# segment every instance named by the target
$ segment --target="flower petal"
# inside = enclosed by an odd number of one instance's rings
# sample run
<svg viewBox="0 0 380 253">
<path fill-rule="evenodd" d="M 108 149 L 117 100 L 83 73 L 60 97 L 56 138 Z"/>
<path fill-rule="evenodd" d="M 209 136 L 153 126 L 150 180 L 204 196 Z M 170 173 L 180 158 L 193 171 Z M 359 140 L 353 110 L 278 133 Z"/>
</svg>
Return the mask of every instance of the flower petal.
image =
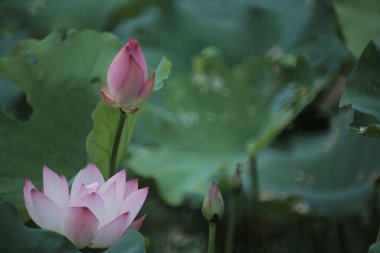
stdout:
<svg viewBox="0 0 380 253">
<path fill-rule="evenodd" d="M 125 82 L 126 76 L 128 75 L 130 56 L 129 58 L 129 53 L 127 50 L 127 45 L 125 45 L 118 53 L 114 58 L 110 65 L 108 69 L 107 76 L 107 83 L 109 90 L 109 92 L 114 99 L 114 100 L 119 101 L 119 96 L 117 96 L 122 92 Z"/>
<path fill-rule="evenodd" d="M 110 186 L 114 183 L 116 184 L 116 201 L 119 202 L 123 199 L 126 183 L 126 174 L 125 170 L 122 170 L 113 176 L 102 185 L 99 190 L 99 193 L 102 195 L 107 191 Z"/>
<path fill-rule="evenodd" d="M 45 196 L 46 196 L 56 204 L 60 209 L 65 210 L 68 208 L 69 196 L 69 190 L 67 181 L 65 177 L 63 176 L 59 176 L 53 171 L 45 165 L 43 167 L 43 192 Z"/>
<path fill-rule="evenodd" d="M 113 182 L 108 188 L 107 190 L 102 196 L 104 203 L 106 211 L 106 214 L 103 220 L 102 220 L 104 223 L 100 225 L 106 224 L 115 219 L 119 214 L 124 213 L 125 212 L 118 212 L 121 203 L 116 201 L 116 182 Z"/>
<path fill-rule="evenodd" d="M 140 92 L 138 98 L 137 104 L 141 103 L 147 99 L 149 97 L 153 90 L 155 82 L 155 73 L 153 73 L 151 77 L 147 80 Z"/>
<path fill-rule="evenodd" d="M 101 228 L 96 232 L 95 236 L 90 245 L 90 248 L 106 248 L 113 244 L 116 241 L 123 235 L 126 230 L 128 226 L 129 220 L 129 213 L 124 213 L 111 222 L 107 224 Z"/>
<path fill-rule="evenodd" d="M 139 230 L 141 227 L 147 215 L 146 214 L 132 222 L 127 229 L 126 232 L 132 230 Z"/>
<path fill-rule="evenodd" d="M 67 220 L 66 218 L 65 234 L 78 248 L 82 248 L 88 245 L 93 238 L 97 230 L 99 222 L 93 213 L 86 207 L 71 207 L 69 210 Z"/>
<path fill-rule="evenodd" d="M 32 189 L 37 190 L 36 188 L 29 179 L 25 179 L 24 183 L 24 187 L 23 191 L 24 195 L 25 205 L 28 212 L 33 221 L 37 224 L 41 224 L 39 217 L 35 208 L 31 193 Z"/>
<path fill-rule="evenodd" d="M 149 188 L 144 188 L 133 192 L 124 200 L 122 204 L 121 211 L 122 213 L 126 212 L 130 212 L 130 216 L 131 222 L 136 217 L 142 206 L 147 196 Z"/>
<path fill-rule="evenodd" d="M 112 99 L 109 91 L 108 87 L 104 86 L 101 87 L 101 92 L 102 98 L 104 102 L 105 103 L 112 106 L 117 106 L 117 102 Z"/>
<path fill-rule="evenodd" d="M 129 104 L 130 104 L 137 99 L 138 99 L 140 93 L 144 86 L 146 81 L 144 78 L 144 73 L 140 66 L 133 56 L 131 55 L 130 54 L 128 74 L 127 73 L 123 82 L 122 90 L 118 91 L 119 99 L 118 103 L 119 102 L 123 107 L 128 105 Z M 118 95 L 112 93 L 112 89 L 111 91 L 110 89 L 111 95 L 116 96 Z"/>
<path fill-rule="evenodd" d="M 102 197 L 98 194 L 94 192 L 93 192 L 80 199 L 75 205 L 75 207 L 86 207 L 90 209 L 92 213 L 96 216 L 99 222 L 99 226 L 102 222 L 101 221 L 102 219 L 105 215 L 105 208 L 104 203 Z"/>
<path fill-rule="evenodd" d="M 147 66 L 146 61 L 138 42 L 133 38 L 131 38 L 128 43 L 126 47 L 130 54 L 131 54 L 145 74 L 144 79 L 145 81 L 147 78 Z"/>
<path fill-rule="evenodd" d="M 79 171 L 75 178 L 73 182 L 71 191 L 71 195 L 76 195 L 78 192 L 80 188 L 82 183 L 86 185 L 89 185 L 93 183 L 98 183 L 100 187 L 104 183 L 104 179 L 98 168 L 97 168 L 95 164 L 90 163 L 83 169 Z"/>
<path fill-rule="evenodd" d="M 62 210 L 52 201 L 41 192 L 36 189 L 31 189 L 31 199 L 32 199 L 36 214 L 39 218 L 35 221 L 41 228 L 54 231 L 64 235 L 64 216 Z"/>
<path fill-rule="evenodd" d="M 89 191 L 83 182 L 80 186 L 79 190 L 74 195 L 73 192 L 70 196 L 70 206 L 75 206 L 79 200 L 86 196 L 87 195 L 91 193 L 90 190 Z"/>
<path fill-rule="evenodd" d="M 124 195 L 123 198 L 124 199 L 128 196 L 133 192 L 137 190 L 138 190 L 138 179 L 132 179 L 134 180 L 130 180 L 126 182 Z"/>
</svg>

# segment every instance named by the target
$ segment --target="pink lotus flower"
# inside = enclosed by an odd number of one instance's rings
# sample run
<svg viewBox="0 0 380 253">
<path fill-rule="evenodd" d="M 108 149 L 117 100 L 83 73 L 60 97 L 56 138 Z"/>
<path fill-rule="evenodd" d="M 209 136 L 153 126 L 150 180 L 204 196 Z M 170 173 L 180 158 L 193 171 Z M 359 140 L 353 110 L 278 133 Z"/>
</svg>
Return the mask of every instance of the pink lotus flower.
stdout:
<svg viewBox="0 0 380 253">
<path fill-rule="evenodd" d="M 64 176 L 59 176 L 45 165 L 43 168 L 43 189 L 41 192 L 34 186 L 30 180 L 25 179 L 24 190 L 24 197 L 27 210 L 33 221 L 42 228 L 60 233 L 72 241 L 79 249 L 87 246 L 91 248 L 107 248 L 124 235 L 128 230 L 139 229 L 145 219 L 145 215 L 133 222 L 144 202 L 148 192 L 148 188 L 138 189 L 138 179 L 126 181 L 126 174 L 124 169 L 105 182 L 98 168 L 93 164 L 89 164 L 77 174 L 72 185 L 70 195 L 67 181 Z"/>
<path fill-rule="evenodd" d="M 108 87 L 103 86 L 101 90 L 102 97 L 104 102 L 109 105 L 120 108 L 127 113 L 135 113 L 138 109 L 138 105 L 148 97 L 152 91 L 154 86 L 155 74 L 153 74 L 148 80 L 147 75 L 147 65 L 143 54 L 137 41 L 132 38 L 118 53 L 113 60 L 108 70 L 107 77 Z"/>
</svg>

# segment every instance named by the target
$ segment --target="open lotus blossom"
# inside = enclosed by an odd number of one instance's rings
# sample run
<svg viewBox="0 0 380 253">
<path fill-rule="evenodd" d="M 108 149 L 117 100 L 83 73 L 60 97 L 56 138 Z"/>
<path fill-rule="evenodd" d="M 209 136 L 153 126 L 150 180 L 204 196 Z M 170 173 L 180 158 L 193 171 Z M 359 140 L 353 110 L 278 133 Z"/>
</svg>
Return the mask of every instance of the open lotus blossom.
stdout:
<svg viewBox="0 0 380 253">
<path fill-rule="evenodd" d="M 147 66 L 146 61 L 137 41 L 132 38 L 118 53 L 113 60 L 108 70 L 107 79 L 108 87 L 104 86 L 102 87 L 101 92 L 103 100 L 106 104 L 116 107 L 120 107 L 125 113 L 135 113 L 138 109 L 138 105 L 146 99 L 153 90 L 155 78 L 155 73 L 148 80 L 147 73 Z"/>
<path fill-rule="evenodd" d="M 59 176 L 45 165 L 43 168 L 43 190 L 39 191 L 30 180 L 25 179 L 24 190 L 24 197 L 27 210 L 34 222 L 42 228 L 60 233 L 68 238 L 79 248 L 87 247 L 94 248 L 107 248 L 124 235 L 129 230 L 139 229 L 144 221 L 145 215 L 133 222 L 144 202 L 148 192 L 148 188 L 138 189 L 138 179 L 126 181 L 126 174 L 124 169 L 105 182 L 103 177 L 97 167 L 93 164 L 88 164 L 85 168 L 79 171 L 73 182 L 70 194 L 67 179 L 63 176 Z"/>
</svg>

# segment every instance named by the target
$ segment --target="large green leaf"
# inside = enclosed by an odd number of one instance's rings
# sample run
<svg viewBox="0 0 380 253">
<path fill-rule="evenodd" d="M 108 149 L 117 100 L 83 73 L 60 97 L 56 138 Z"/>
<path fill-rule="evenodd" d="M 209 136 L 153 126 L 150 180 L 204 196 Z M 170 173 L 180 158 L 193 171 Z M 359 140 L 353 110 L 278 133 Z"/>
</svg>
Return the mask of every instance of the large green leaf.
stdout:
<svg viewBox="0 0 380 253">
<path fill-rule="evenodd" d="M 352 0 L 334 0 L 335 4 L 345 38 L 348 47 L 356 56 L 360 55 L 363 49 L 370 40 L 380 40 L 380 31 L 379 27 L 380 19 L 380 3 L 376 0 L 364 0 L 360 1 Z"/>
<path fill-rule="evenodd" d="M 380 143 L 377 139 L 363 138 L 358 135 L 354 135 L 346 131 L 345 127 L 352 117 L 352 110 L 346 110 L 333 119 L 329 130 L 320 132 L 301 132 L 297 131 L 282 138 L 259 155 L 257 164 L 260 184 L 263 193 L 273 198 L 294 195 L 303 196 L 307 202 L 305 208 L 311 211 L 332 216 L 335 220 L 344 219 L 349 216 L 361 216 L 367 219 L 375 204 L 374 199 L 375 190 L 373 184 L 373 177 L 380 172 L 380 162 L 378 153 Z"/>
<path fill-rule="evenodd" d="M 207 188 L 210 179 L 220 172 L 233 170 L 235 162 L 247 159 L 250 152 L 254 156 L 275 137 L 310 101 L 317 93 L 324 84 L 324 79 L 315 78 L 312 70 L 302 58 L 294 58 L 295 66 L 281 66 L 264 59 L 252 59 L 230 70 L 224 66 L 217 51 L 212 48 L 207 48 L 201 56 L 194 59 L 194 73 L 180 75 L 170 80 L 165 89 L 165 108 L 151 106 L 149 109 L 156 113 L 143 115 L 137 127 L 136 141 L 141 145 L 136 145 L 131 163 L 135 171 L 142 175 L 155 178 L 164 199 L 171 204 L 180 204 L 183 200 L 186 193 L 192 193 L 203 194 Z M 251 151 L 247 152 L 248 143 Z"/>
<path fill-rule="evenodd" d="M 32 229 L 25 226 L 23 224 L 19 219 L 17 215 L 17 209 L 9 203 L 3 202 L 0 205 L 0 231 L 1 251 L 9 253 L 27 253 L 31 252 L 48 253 L 80 253 L 80 251 L 65 237 L 54 232 L 40 229 Z"/>
<path fill-rule="evenodd" d="M 99 102 L 92 115 L 94 123 L 94 127 L 88 136 L 86 142 L 86 149 L 90 161 L 94 163 L 100 168 L 104 175 L 113 176 L 109 175 L 110 171 L 110 163 L 113 146 L 121 114 L 120 109 L 105 104 L 101 101 Z M 127 158 L 127 146 L 132 134 L 136 119 L 136 115 L 132 115 L 127 117 L 126 121 L 123 128 L 119 145 L 116 164 L 116 168 L 119 168 L 120 164 Z"/>
<path fill-rule="evenodd" d="M 0 112 L 0 134 L 1 138 L 0 147 L 0 197 L 15 203 L 23 203 L 21 191 L 24 178 L 28 177 L 38 185 L 41 181 L 42 164 L 46 164 L 55 170 L 70 177 L 86 164 L 85 139 L 92 126 L 91 113 L 100 98 L 100 87 L 99 80 L 104 79 L 108 65 L 121 46 L 120 41 L 115 37 L 107 33 L 103 34 L 91 31 L 78 32 L 71 30 L 64 39 L 59 33 L 53 33 L 42 41 L 32 40 L 23 41 L 16 45 L 9 54 L 0 60 L 0 77 L 8 79 L 22 91 L 25 92 L 27 101 L 34 110 L 28 121 L 19 121 Z"/>
<path fill-rule="evenodd" d="M 351 105 L 354 109 L 354 119 L 349 128 L 350 130 L 369 136 L 380 137 L 380 75 L 379 71 L 380 61 L 380 44 L 377 44 L 370 42 L 365 49 L 362 54 L 352 73 L 347 81 L 346 89 L 341 100 L 341 105 Z"/>
</svg>

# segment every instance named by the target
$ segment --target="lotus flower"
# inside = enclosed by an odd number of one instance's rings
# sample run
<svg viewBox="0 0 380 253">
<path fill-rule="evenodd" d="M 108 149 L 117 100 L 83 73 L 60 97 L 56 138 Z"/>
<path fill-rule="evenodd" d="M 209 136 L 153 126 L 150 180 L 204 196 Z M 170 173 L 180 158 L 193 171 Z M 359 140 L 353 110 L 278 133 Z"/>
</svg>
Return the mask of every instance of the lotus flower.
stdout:
<svg viewBox="0 0 380 253">
<path fill-rule="evenodd" d="M 108 87 L 104 86 L 102 87 L 101 92 L 103 100 L 106 104 L 116 107 L 120 107 L 125 113 L 135 113 L 138 109 L 138 105 L 148 97 L 152 91 L 154 86 L 155 74 L 153 74 L 148 80 L 147 75 L 147 65 L 143 54 L 137 41 L 132 38 L 118 53 L 113 60 L 108 70 L 107 79 Z"/>
<path fill-rule="evenodd" d="M 43 189 L 41 192 L 34 186 L 30 180 L 25 179 L 24 190 L 24 197 L 27 210 L 33 221 L 42 228 L 60 233 L 68 238 L 79 248 L 89 247 L 92 248 L 107 248 L 124 235 L 127 231 L 140 228 L 145 218 L 145 215 L 133 222 L 144 202 L 148 192 L 148 188 L 138 189 L 138 179 L 126 181 L 126 174 L 124 169 L 105 182 L 98 168 L 93 164 L 89 164 L 77 174 L 73 182 L 70 194 L 67 179 L 63 176 L 59 176 L 45 165 L 43 168 Z"/>
</svg>

